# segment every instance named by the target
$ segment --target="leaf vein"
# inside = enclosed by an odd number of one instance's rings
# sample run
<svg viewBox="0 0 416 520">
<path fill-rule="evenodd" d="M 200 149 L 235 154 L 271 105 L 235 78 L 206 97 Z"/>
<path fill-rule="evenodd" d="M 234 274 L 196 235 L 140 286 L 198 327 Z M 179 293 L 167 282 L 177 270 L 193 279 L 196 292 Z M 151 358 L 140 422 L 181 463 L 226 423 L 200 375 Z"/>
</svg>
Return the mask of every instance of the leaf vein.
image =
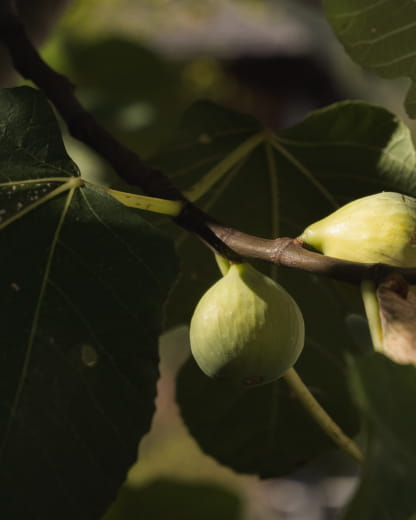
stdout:
<svg viewBox="0 0 416 520">
<path fill-rule="evenodd" d="M 32 323 L 22 367 L 14 397 L 12 402 L 10 414 L 6 427 L 4 437 L 0 445 L 0 460 L 3 458 L 8 441 L 12 425 L 15 419 L 29 368 L 34 344 L 39 321 L 42 306 L 48 279 L 54 256 L 59 236 L 75 191 L 76 187 L 72 187 L 69 191 L 60 217 L 54 234 L 45 267 L 38 298 L 35 308 Z"/>
</svg>

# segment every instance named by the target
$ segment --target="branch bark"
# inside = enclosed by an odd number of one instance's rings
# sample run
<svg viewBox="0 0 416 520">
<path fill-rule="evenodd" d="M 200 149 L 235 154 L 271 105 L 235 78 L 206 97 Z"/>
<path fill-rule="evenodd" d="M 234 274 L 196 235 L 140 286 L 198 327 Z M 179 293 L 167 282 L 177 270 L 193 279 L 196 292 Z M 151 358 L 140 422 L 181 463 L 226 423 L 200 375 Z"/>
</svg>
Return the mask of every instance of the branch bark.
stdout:
<svg viewBox="0 0 416 520">
<path fill-rule="evenodd" d="M 71 135 L 94 150 L 109 163 L 121 178 L 131 185 L 139 186 L 145 194 L 156 197 L 183 201 L 182 213 L 173 219 L 178 225 L 195 234 L 217 253 L 235 262 L 241 261 L 242 257 L 254 258 L 340 280 L 357 283 L 366 278 L 377 280 L 382 280 L 392 271 L 400 272 L 407 281 L 416 283 L 416 269 L 402 269 L 381 264 L 363 264 L 339 260 L 308 251 L 302 247 L 302 243 L 298 239 L 280 238 L 272 240 L 249 235 L 221 224 L 195 206 L 173 185 L 168 177 L 158 170 L 153 169 L 136 154 L 121 144 L 84 109 L 75 96 L 73 84 L 64 76 L 56 72 L 44 62 L 29 38 L 10 1 L 3 3 L 0 9 L 0 38 L 10 54 L 16 71 L 39 87 L 53 104 L 67 125 Z"/>
<path fill-rule="evenodd" d="M 150 167 L 137 155 L 119 142 L 82 107 L 74 93 L 74 85 L 64 76 L 58 73 L 45 63 L 30 40 L 23 25 L 15 12 L 13 4 L 9 3 L 9 8 L 0 11 L 0 38 L 10 54 L 15 68 L 24 78 L 29 79 L 42 90 L 55 107 L 65 122 L 71 135 L 94 150 L 110 164 L 120 177 L 128 183 L 140 187 L 146 195 L 173 200 L 181 200 L 185 204 L 182 214 L 174 220 L 185 229 L 198 235 L 204 242 L 218 253 L 234 261 L 239 261 L 240 257 L 215 235 L 207 223 L 210 219 L 188 201 L 163 173 Z"/>
</svg>

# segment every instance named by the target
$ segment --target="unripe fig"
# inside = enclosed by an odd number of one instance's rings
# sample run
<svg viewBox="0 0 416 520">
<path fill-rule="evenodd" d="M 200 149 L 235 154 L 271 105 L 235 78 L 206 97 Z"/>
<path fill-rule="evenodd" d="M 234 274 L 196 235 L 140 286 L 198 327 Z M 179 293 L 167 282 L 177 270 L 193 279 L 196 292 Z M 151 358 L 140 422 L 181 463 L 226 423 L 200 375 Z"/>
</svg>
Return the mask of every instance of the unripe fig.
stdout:
<svg viewBox="0 0 416 520">
<path fill-rule="evenodd" d="M 384 192 L 355 200 L 337 210 L 325 218 L 310 225 L 299 238 L 306 244 L 327 255 L 346 260 L 368 263 L 384 263 L 397 266 L 408 267 L 416 265 L 416 202 L 415 198 L 392 192 Z"/>
<path fill-rule="evenodd" d="M 293 298 L 282 287 L 266 276 L 260 273 L 247 263 L 231 265 L 227 273 L 204 294 L 196 307 L 191 321 L 190 330 L 191 351 L 199 367 L 208 376 L 222 379 L 236 385 L 254 385 L 268 383 L 282 376 L 298 359 L 304 344 L 304 324 L 301 312 Z"/>
<path fill-rule="evenodd" d="M 342 207 L 325 218 L 310 225 L 299 238 L 308 245 L 329 256 L 346 260 L 368 263 L 382 263 L 402 267 L 416 267 L 416 198 L 392 192 L 383 192 L 358 199 Z M 375 282 L 371 280 L 361 280 L 361 291 L 374 349 L 396 360 L 396 346 L 386 339 L 381 320 Z"/>
</svg>

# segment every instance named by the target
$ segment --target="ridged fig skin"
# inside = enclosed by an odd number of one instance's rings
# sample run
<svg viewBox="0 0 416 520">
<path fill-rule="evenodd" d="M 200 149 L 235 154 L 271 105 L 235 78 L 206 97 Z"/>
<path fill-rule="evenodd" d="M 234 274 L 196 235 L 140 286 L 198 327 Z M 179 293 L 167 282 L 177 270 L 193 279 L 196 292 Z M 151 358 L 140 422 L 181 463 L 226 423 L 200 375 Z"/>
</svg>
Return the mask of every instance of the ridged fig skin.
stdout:
<svg viewBox="0 0 416 520">
<path fill-rule="evenodd" d="M 202 371 L 209 377 L 218 378 L 234 385 L 247 386 L 269 383 L 281 377 L 297 360 L 303 348 L 304 342 L 304 321 L 300 310 L 293 298 L 281 286 L 246 263 L 232 265 L 226 275 L 217 282 L 203 295 L 194 312 L 190 327 L 190 340 L 192 354 Z"/>
<path fill-rule="evenodd" d="M 337 210 L 325 218 L 310 225 L 299 238 L 306 244 L 326 255 L 341 259 L 366 263 L 382 263 L 404 267 L 416 266 L 416 199 L 412 197 L 393 192 L 383 192 L 355 200 Z"/>
</svg>

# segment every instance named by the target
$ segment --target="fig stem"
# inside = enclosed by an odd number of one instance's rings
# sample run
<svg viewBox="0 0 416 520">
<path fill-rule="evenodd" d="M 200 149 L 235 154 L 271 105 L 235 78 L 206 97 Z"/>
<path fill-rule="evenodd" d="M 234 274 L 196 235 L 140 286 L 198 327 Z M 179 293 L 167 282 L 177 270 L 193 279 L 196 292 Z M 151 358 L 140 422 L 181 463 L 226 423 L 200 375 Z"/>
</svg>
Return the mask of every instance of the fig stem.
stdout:
<svg viewBox="0 0 416 520">
<path fill-rule="evenodd" d="M 360 448 L 355 441 L 346 435 L 322 407 L 312 394 L 294 369 L 290 368 L 283 376 L 286 382 L 296 395 L 299 400 L 306 410 L 329 437 L 342 449 L 354 458 L 357 462 L 362 463 L 365 458 Z"/>
<path fill-rule="evenodd" d="M 382 339 L 382 326 L 379 311 L 379 306 L 376 291 L 376 286 L 375 281 L 363 279 L 361 283 L 361 293 L 364 306 L 370 331 L 372 342 L 375 350 L 379 352 L 383 352 Z"/>
<path fill-rule="evenodd" d="M 215 258 L 219 269 L 222 275 L 225 276 L 227 273 L 231 265 L 228 259 L 220 255 L 215 254 Z"/>
</svg>

